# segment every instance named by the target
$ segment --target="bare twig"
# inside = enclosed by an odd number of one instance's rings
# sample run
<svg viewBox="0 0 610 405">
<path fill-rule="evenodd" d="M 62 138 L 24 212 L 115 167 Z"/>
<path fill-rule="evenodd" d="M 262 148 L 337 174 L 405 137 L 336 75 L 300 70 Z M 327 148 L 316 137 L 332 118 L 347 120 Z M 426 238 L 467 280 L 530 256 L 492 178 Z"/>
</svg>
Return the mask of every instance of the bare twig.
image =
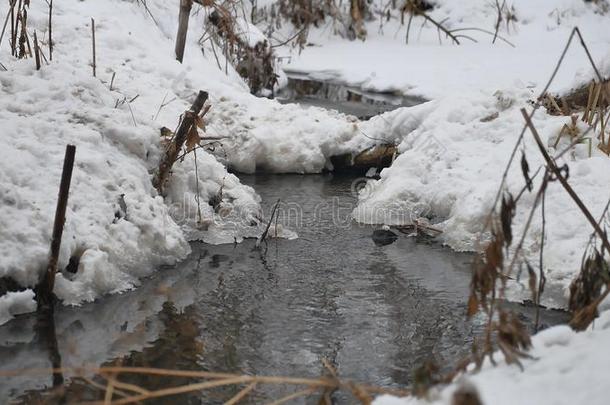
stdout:
<svg viewBox="0 0 610 405">
<path fill-rule="evenodd" d="M 6 16 L 0 36 L 0 47 L 2 43 L 2 42 L 9 19 L 13 14 L 13 11 L 16 0 L 12 0 L 9 4 L 9 9 Z"/>
<path fill-rule="evenodd" d="M 230 400 L 226 401 L 224 405 L 235 405 L 243 399 L 257 386 L 257 382 L 252 382 L 243 389 L 233 397 Z"/>
<path fill-rule="evenodd" d="M 521 112 L 526 122 L 527 127 L 529 128 L 536 141 L 537 145 L 549 168 L 559 182 L 574 201 L 591 225 L 601 240 L 605 248 L 610 252 L 610 243 L 606 235 L 583 202 L 569 184 L 559 168 L 551 158 L 546 150 L 538 133 L 525 109 L 521 109 Z"/>
<path fill-rule="evenodd" d="M 539 97 L 535 104 L 533 109 L 529 115 L 529 120 L 533 119 L 534 115 L 541 105 L 540 100 L 543 95 L 547 93 L 559 70 L 575 36 L 578 36 L 591 64 L 593 67 L 597 77 L 602 81 L 602 78 L 579 31 L 578 27 L 574 27 L 572 31 L 549 79 L 541 92 Z M 512 166 L 517 151 L 522 142 L 524 136 L 527 129 L 527 124 L 525 124 L 522 129 L 512 151 L 504 171 L 493 203 L 484 224 L 484 229 L 488 229 L 493 217 L 496 208 L 505 186 L 509 171 Z"/>
<path fill-rule="evenodd" d="M 272 210 L 271 216 L 269 221 L 264 231 L 258 239 L 256 243 L 256 247 L 259 247 L 262 241 L 265 241 L 269 230 L 277 209 L 281 201 L 282 200 L 278 199 Z"/>
<path fill-rule="evenodd" d="M 495 35 L 492 32 L 481 28 L 473 27 L 468 27 L 464 28 L 459 28 L 451 30 L 452 33 L 466 31 L 476 31 L 486 33 L 484 34 Z M 510 46 L 514 48 L 516 47 L 515 45 L 503 37 L 496 35 L 496 38 L 501 40 Z"/>
<path fill-rule="evenodd" d="M 498 38 L 498 34 L 499 30 L 502 20 L 502 11 L 505 5 L 506 0 L 503 0 L 502 4 L 500 6 L 499 0 L 496 0 L 495 3 L 498 13 L 497 18 L 494 35 L 493 37 L 492 44 L 495 44 L 496 39 Z"/>
</svg>

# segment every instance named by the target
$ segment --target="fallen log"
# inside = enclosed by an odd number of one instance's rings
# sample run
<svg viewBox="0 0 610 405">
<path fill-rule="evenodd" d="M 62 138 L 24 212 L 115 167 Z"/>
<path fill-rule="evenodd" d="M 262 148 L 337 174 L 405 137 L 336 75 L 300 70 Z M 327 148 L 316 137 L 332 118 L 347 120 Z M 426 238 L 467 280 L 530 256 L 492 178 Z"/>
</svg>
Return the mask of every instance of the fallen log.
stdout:
<svg viewBox="0 0 610 405">
<path fill-rule="evenodd" d="M 331 161 L 335 171 L 360 171 L 364 172 L 373 167 L 380 168 L 385 168 L 391 165 L 397 152 L 397 149 L 395 145 L 375 145 L 355 155 L 349 153 L 342 155 L 331 156 Z"/>
</svg>

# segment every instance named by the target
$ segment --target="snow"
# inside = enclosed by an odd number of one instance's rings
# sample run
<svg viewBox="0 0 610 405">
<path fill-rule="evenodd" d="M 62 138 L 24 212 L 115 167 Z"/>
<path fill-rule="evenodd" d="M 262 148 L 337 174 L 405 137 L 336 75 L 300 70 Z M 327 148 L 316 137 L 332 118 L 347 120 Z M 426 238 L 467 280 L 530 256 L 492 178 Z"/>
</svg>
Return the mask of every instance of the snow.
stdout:
<svg viewBox="0 0 610 405">
<path fill-rule="evenodd" d="M 259 44 L 265 44 L 268 40 L 258 27 L 250 22 L 241 17 L 237 17 L 235 21 L 236 25 L 236 31 L 243 43 L 247 44 L 250 48 L 254 48 Z"/>
<path fill-rule="evenodd" d="M 391 19 L 382 23 L 379 15 L 375 14 L 376 19 L 366 24 L 368 34 L 365 41 L 347 41 L 333 34 L 333 24 L 329 20 L 323 27 L 309 30 L 308 45 L 302 52 L 285 45 L 277 51 L 284 61 L 283 68 L 287 73 L 307 75 L 311 78 L 343 83 L 373 91 L 399 92 L 434 99 L 473 89 L 487 89 L 492 91 L 517 85 L 542 86 L 547 80 L 574 26 L 579 27 L 591 52 L 598 57 L 606 53 L 610 34 L 607 28 L 607 16 L 599 13 L 599 6 L 580 0 L 516 0 L 506 3 L 514 8 L 517 21 L 510 23 L 507 31 L 506 22 L 501 23 L 499 35 L 511 43 L 513 47 L 499 39 L 492 43 L 497 14 L 494 1 L 466 0 L 439 0 L 431 2 L 437 6 L 427 13 L 437 21 L 444 21 L 448 29 L 468 29 L 455 33 L 468 35 L 479 42 L 475 43 L 462 37 L 460 45 L 452 45 L 451 40 L 443 36 L 440 45 L 438 31 L 429 23 L 422 27 L 423 18 L 414 18 L 410 32 L 409 45 L 405 44 L 408 16 L 405 16 L 405 24 L 401 24 L 399 11 L 392 11 Z M 557 77 L 559 88 L 571 83 L 575 74 L 588 72 L 589 65 L 584 52 L 579 46 L 574 46 L 567 54 L 565 64 Z M 287 24 L 278 35 L 289 38 L 296 29 Z M 373 10 L 386 10 L 388 1 L 373 1 Z M 471 28 L 491 31 L 491 35 Z"/>
<path fill-rule="evenodd" d="M 608 375 L 608 362 L 610 358 L 610 350 L 607 343 L 610 339 L 610 311 L 605 311 L 587 331 L 580 333 L 574 332 L 567 326 L 557 326 L 538 333 L 532 340 L 533 347 L 528 353 L 533 358 L 522 360 L 523 371 L 515 365 L 505 364 L 501 353 L 495 353 L 495 360 L 503 359 L 494 368 L 487 359 L 482 369 L 477 373 L 468 373 L 458 376 L 450 385 L 430 392 L 428 399 L 404 398 L 381 396 L 375 399 L 373 405 L 431 405 L 452 404 L 453 393 L 462 386 L 469 386 L 474 388 L 483 404 L 511 405 L 516 404 L 584 404 L 599 405 L 606 404 L 610 393 L 610 388 L 607 383 Z"/>
<path fill-rule="evenodd" d="M 85 3 L 76 0 L 57 3 L 54 7 L 54 61 L 35 72 L 34 60 L 14 60 L 6 45 L 0 50 L 0 56 L 8 71 L 0 71 L 0 121 L 3 132 L 0 142 L 0 249 L 3 259 L 0 263 L 0 277 L 11 277 L 23 286 L 34 286 L 46 265 L 65 144 L 70 143 L 77 145 L 75 166 L 58 267 L 64 269 L 72 255 L 82 254 L 78 273 L 58 273 L 55 292 L 65 304 L 76 304 L 93 300 L 105 294 L 125 291 L 137 286 L 140 279 L 162 265 L 175 263 L 191 252 L 187 241 L 194 238 L 216 243 L 229 242 L 260 234 L 260 199 L 250 187 L 244 186 L 206 151 L 197 151 L 199 186 L 194 171 L 194 157 L 190 155 L 174 166 L 172 180 L 165 200 L 153 189 L 150 179 L 161 153 L 159 129 L 162 125 L 174 128 L 180 115 L 190 104 L 200 88 L 212 93 L 213 110 L 223 108 L 215 102 L 221 97 L 239 95 L 253 101 L 244 84 L 233 71 L 227 76 L 209 60 L 202 58 L 193 33 L 184 66 L 175 61 L 172 54 L 177 9 L 159 1 L 146 3 L 160 25 L 151 21 L 145 10 L 132 2 Z M 48 8 L 42 3 L 32 3 L 29 14 L 29 28 L 45 33 Z M 90 18 L 96 18 L 97 78 L 92 77 L 91 62 Z M 219 214 L 207 204 L 210 197 L 218 194 L 223 188 Z M 199 225 L 195 197 L 198 189 L 201 200 L 201 215 L 207 231 Z M 118 215 L 122 198 L 127 212 Z M 160 107 L 165 97 L 167 106 Z M 193 27 L 201 31 L 204 25 Z"/>
<path fill-rule="evenodd" d="M 524 124 L 520 110 L 533 95 L 528 88 L 489 95 L 482 91 L 449 96 L 420 106 L 391 113 L 394 121 L 406 123 L 398 127 L 406 131 L 412 129 L 399 145 L 399 155 L 391 167 L 383 170 L 378 181 L 370 181 L 360 194 L 359 203 L 353 214 L 358 221 L 368 223 L 407 224 L 418 218 L 426 218 L 443 231 L 440 240 L 458 251 L 471 251 L 480 249 L 482 231 L 512 149 L 516 143 Z M 551 288 L 562 290 L 563 294 L 547 295 L 547 304 L 565 307 L 569 284 L 579 269 L 582 256 L 592 231 L 591 227 L 576 205 L 558 182 L 549 184 L 546 199 L 546 219 L 545 272 Z M 610 180 L 610 159 L 594 147 L 593 156 L 589 158 L 587 145 L 579 145 L 573 153 L 568 153 L 557 162 L 560 166 L 566 163 L 570 166 L 570 183 L 594 216 L 599 218 L 610 196 L 606 186 Z M 568 145 L 568 139 L 564 137 L 555 151 L 553 145 L 568 117 L 555 117 L 539 112 L 534 118 L 534 123 L 551 154 L 556 155 Z M 542 225 L 541 214 L 536 214 L 533 219 L 523 250 L 531 262 L 537 263 Z M 535 191 L 524 193 L 518 204 L 518 212 L 513 221 L 513 234 L 520 237 L 535 197 Z M 513 196 L 517 196 L 525 184 L 519 162 L 522 154 L 521 147 L 508 175 L 507 186 Z M 533 174 L 544 162 L 531 134 L 527 131 L 523 148 Z M 527 292 L 515 285 L 516 298 L 526 298 Z M 534 191 L 542 181 L 542 174 L 534 178 Z M 487 122 L 480 121 L 496 113 L 499 117 Z"/>
<path fill-rule="evenodd" d="M 20 292 L 10 292 L 0 297 L 0 324 L 3 324 L 7 322 L 17 315 L 34 311 L 36 308 L 36 303 L 34 300 L 34 292 L 30 289 Z"/>
</svg>

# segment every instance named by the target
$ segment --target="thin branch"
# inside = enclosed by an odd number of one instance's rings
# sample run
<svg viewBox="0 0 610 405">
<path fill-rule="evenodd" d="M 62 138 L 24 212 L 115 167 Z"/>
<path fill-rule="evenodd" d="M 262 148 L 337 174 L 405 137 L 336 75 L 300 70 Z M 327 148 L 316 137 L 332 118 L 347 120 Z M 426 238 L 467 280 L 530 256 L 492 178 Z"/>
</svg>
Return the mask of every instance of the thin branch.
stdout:
<svg viewBox="0 0 610 405">
<path fill-rule="evenodd" d="M 279 198 L 273 208 L 270 219 L 264 231 L 258 239 L 256 243 L 256 247 L 259 247 L 262 241 L 265 241 L 269 230 L 277 209 L 281 201 Z"/>
<path fill-rule="evenodd" d="M 473 27 L 468 27 L 464 28 L 460 28 L 451 30 L 451 32 L 470 31 L 477 31 L 485 33 L 491 35 L 495 35 L 492 32 L 481 28 Z M 497 38 L 514 48 L 516 48 L 516 46 L 512 43 L 506 39 L 498 35 Z"/>
<path fill-rule="evenodd" d="M 521 112 L 525 120 L 527 125 L 535 139 L 539 149 L 547 163 L 547 165 L 554 175 L 577 205 L 586 218 L 592 226 L 595 231 L 600 238 L 605 248 L 610 252 L 610 243 L 606 235 L 597 222 L 593 217 L 588 209 L 569 184 L 555 163 L 551 158 L 546 150 L 538 133 L 525 109 L 521 109 Z"/>
<path fill-rule="evenodd" d="M 602 81 L 601 76 L 598 71 L 583 40 L 578 27 L 575 27 L 571 32 L 571 33 L 551 75 L 536 102 L 533 109 L 529 115 L 529 120 L 533 119 L 534 115 L 541 105 L 540 100 L 543 95 L 547 93 L 559 70 L 575 35 L 578 35 L 581 40 L 581 44 L 585 50 L 598 78 Z M 484 224 L 484 229 L 487 229 L 491 223 L 496 207 L 504 189 L 508 175 L 510 169 L 514 160 L 517 151 L 522 142 L 524 136 L 527 129 L 527 123 L 523 127 L 511 153 L 509 160 L 502 175 L 501 181 L 499 186 L 493 203 Z"/>
<path fill-rule="evenodd" d="M 13 2 L 9 3 L 9 10 L 7 13 L 4 24 L 3 25 L 2 31 L 0 35 L 0 45 L 1 47 L 3 37 L 4 37 L 5 32 L 7 25 L 7 24 L 12 13 L 12 11 L 16 2 L 16 0 L 12 0 L 12 1 Z"/>
</svg>

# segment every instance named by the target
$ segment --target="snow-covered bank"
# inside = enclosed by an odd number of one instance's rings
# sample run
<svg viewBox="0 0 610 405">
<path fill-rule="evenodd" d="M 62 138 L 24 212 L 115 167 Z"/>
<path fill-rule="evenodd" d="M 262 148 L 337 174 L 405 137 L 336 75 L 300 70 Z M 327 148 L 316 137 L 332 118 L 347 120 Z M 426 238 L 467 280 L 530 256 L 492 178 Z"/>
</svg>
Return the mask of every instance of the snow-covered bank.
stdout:
<svg viewBox="0 0 610 405">
<path fill-rule="evenodd" d="M 375 0 L 371 4 L 375 19 L 366 23 L 367 36 L 365 41 L 348 41 L 334 34 L 332 21 L 328 19 L 318 28 L 311 28 L 307 40 L 309 45 L 302 50 L 284 46 L 277 51 L 282 58 L 284 72 L 304 74 L 314 79 L 339 82 L 373 91 L 392 91 L 434 99 L 450 94 L 477 89 L 488 89 L 492 91 L 517 85 L 540 86 L 546 82 L 553 63 L 561 53 L 572 27 L 578 26 L 594 55 L 604 55 L 608 50 L 610 32 L 607 28 L 607 15 L 601 13 L 605 2 L 587 2 L 583 0 L 517 0 L 506 3 L 506 10 L 514 14 L 514 20 L 507 22 L 507 13 L 503 11 L 503 19 L 499 28 L 499 35 L 511 43 L 514 47 L 499 39 L 492 43 L 498 12 L 493 1 L 467 0 L 440 0 L 428 1 L 436 7 L 426 13 L 450 30 L 457 29 L 456 35 L 463 34 L 475 39 L 476 43 L 466 38 L 460 38 L 461 45 L 453 45 L 451 40 L 438 32 L 430 22 L 424 24 L 423 17 L 415 17 L 412 22 L 408 46 L 405 42 L 409 16 L 405 16 L 402 24 L 399 10 L 389 8 L 387 1 Z M 588 63 L 581 48 L 574 47 L 567 55 L 564 68 L 558 73 L 557 82 L 560 89 L 570 83 L 578 70 L 588 71 Z M 280 38 L 289 38 L 296 29 L 288 23 L 276 35 Z"/>
<path fill-rule="evenodd" d="M 494 368 L 487 359 L 481 371 L 477 373 L 458 376 L 452 384 L 437 390 L 431 390 L 428 399 L 406 398 L 398 398 L 387 396 L 378 397 L 372 404 L 377 405 L 410 405 L 473 404 L 477 402 L 458 402 L 453 399 L 455 391 L 465 389 L 476 393 L 482 404 L 507 405 L 533 405 L 544 404 L 567 405 L 578 404 L 601 405 L 607 404 L 610 393 L 610 387 L 607 383 L 610 358 L 610 350 L 607 343 L 610 339 L 610 311 L 605 311 L 586 332 L 578 333 L 574 332 L 567 326 L 558 326 L 545 330 L 532 338 L 533 348 L 529 353 L 533 358 L 522 360 L 524 371 L 515 365 L 506 365 L 500 353 L 496 353 L 495 358 L 500 363 Z"/>
<path fill-rule="evenodd" d="M 46 265 L 65 144 L 72 143 L 77 146 L 76 160 L 58 268 L 65 269 L 71 256 L 81 256 L 77 273 L 58 273 L 55 292 L 65 303 L 74 304 L 92 300 L 104 294 L 125 291 L 138 284 L 138 279 L 149 274 L 161 265 L 174 263 L 190 252 L 187 242 L 197 218 L 195 195 L 199 191 L 202 213 L 208 231 L 195 236 L 214 242 L 231 242 L 244 236 L 259 213 L 259 199 L 251 188 L 244 186 L 206 151 L 197 153 L 199 175 L 197 184 L 193 154 L 175 165 L 170 190 L 165 202 L 152 187 L 150 174 L 157 164 L 161 152 L 159 130 L 162 125 L 173 127 L 199 89 L 207 89 L 217 95 L 233 91 L 247 93 L 247 88 L 234 76 L 227 77 L 202 59 L 199 49 L 190 49 L 191 54 L 199 56 L 198 64 L 177 64 L 172 53 L 177 8 L 165 10 L 161 2 L 148 5 L 168 23 L 157 27 L 137 3 L 121 1 L 85 3 L 74 0 L 55 3 L 53 23 L 54 45 L 53 62 L 36 72 L 33 59 L 17 60 L 11 57 L 8 44 L 3 44 L 0 57 L 7 71 L 0 71 L 0 122 L 3 132 L 0 142 L 0 253 L 0 277 L 9 277 L 23 286 L 34 286 Z M 47 5 L 34 2 L 29 10 L 28 29 L 44 33 L 47 23 Z M 94 78 L 89 64 L 91 44 L 89 21 L 92 14 L 96 19 L 98 77 Z M 214 212 L 207 202 L 220 194 L 222 215 Z M 236 215 L 245 220 L 242 228 L 229 230 L 236 225 L 224 217 Z M 3 322 L 16 312 L 6 307 L 2 317 Z M 160 109 L 164 95 L 171 103 Z"/>
<path fill-rule="evenodd" d="M 355 218 L 361 222 L 398 224 L 407 223 L 419 217 L 426 217 L 437 227 L 443 230 L 441 240 L 456 250 L 476 250 L 478 241 L 512 149 L 520 134 L 524 121 L 520 111 L 532 94 L 527 88 L 519 91 L 499 93 L 495 96 L 480 92 L 450 96 L 428 104 L 392 113 L 397 127 L 406 130 L 413 128 L 399 147 L 400 154 L 391 167 L 382 171 L 380 180 L 369 183 L 360 195 L 359 205 L 354 212 Z M 551 183 L 546 194 L 546 228 L 545 269 L 550 286 L 562 288 L 567 298 L 567 287 L 580 268 L 580 262 L 592 229 L 576 205 L 558 183 Z M 593 156 L 589 158 L 588 144 L 581 144 L 558 162 L 570 165 L 570 183 L 595 217 L 600 216 L 610 196 L 607 185 L 610 181 L 610 159 L 596 148 L 597 140 L 593 140 Z M 569 117 L 554 117 L 539 111 L 533 121 L 553 156 L 570 144 L 567 137 L 563 137 L 555 151 L 553 146 L 564 124 L 568 123 Z M 542 220 L 540 215 L 535 215 L 523 248 L 526 256 L 532 259 L 539 253 Z M 513 221 L 514 235 L 520 235 L 526 223 L 529 210 L 535 198 L 535 193 L 526 192 L 519 202 L 519 209 Z M 512 165 L 507 181 L 508 188 L 515 197 L 526 184 L 519 163 L 521 151 L 516 162 Z M 530 133 L 526 133 L 524 148 L 532 173 L 544 162 Z M 566 301 L 561 296 L 547 297 L 547 304 L 564 307 Z M 534 181 L 534 187 L 538 186 L 543 178 L 540 174 Z M 583 132 L 587 126 L 580 124 Z M 487 121 L 496 114 L 497 118 Z"/>
</svg>

